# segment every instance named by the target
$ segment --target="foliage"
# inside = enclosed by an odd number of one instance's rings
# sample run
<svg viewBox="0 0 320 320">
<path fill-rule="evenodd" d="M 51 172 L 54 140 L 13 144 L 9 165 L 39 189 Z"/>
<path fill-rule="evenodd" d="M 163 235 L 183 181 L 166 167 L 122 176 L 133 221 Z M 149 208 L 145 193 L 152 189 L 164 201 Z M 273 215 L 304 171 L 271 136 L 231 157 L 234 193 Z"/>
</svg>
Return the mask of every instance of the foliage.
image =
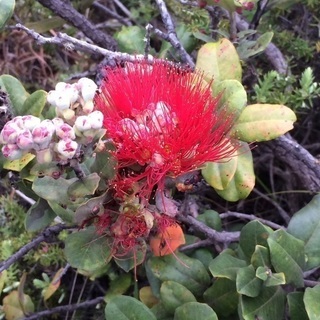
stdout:
<svg viewBox="0 0 320 320">
<path fill-rule="evenodd" d="M 70 76 L 70 70 L 96 69 L 96 56 L 84 61 L 83 55 L 68 49 L 64 66 L 59 63 L 59 58 L 44 63 L 42 58 L 55 55 L 51 47 L 45 48 L 34 64 L 43 66 L 35 89 L 10 67 L 8 74 L 0 75 L 2 109 L 11 108 L 15 117 L 9 116 L 0 135 L 2 147 L 1 174 L 8 177 L 8 172 L 14 172 L 16 187 L 29 197 L 29 202 L 20 206 L 12 196 L 1 196 L 0 203 L 1 260 L 6 260 L 35 237 L 34 233 L 44 230 L 44 234 L 59 221 L 66 230 L 31 251 L 0 274 L 0 291 L 2 295 L 2 316 L 12 320 L 63 303 L 72 304 L 74 292 L 79 305 L 81 300 L 103 295 L 106 306 L 100 301 L 92 317 L 103 316 L 117 320 L 128 319 L 246 319 L 319 319 L 319 288 L 317 270 L 320 266 L 319 251 L 319 195 L 314 196 L 310 203 L 294 210 L 286 228 L 272 206 L 282 209 L 279 195 L 262 195 L 273 209 L 266 213 L 263 205 L 251 205 L 256 180 L 262 185 L 266 177 L 255 174 L 258 160 L 268 158 L 267 154 L 258 159 L 252 150 L 254 144 L 275 139 L 292 130 L 297 119 L 294 112 L 315 109 L 320 90 L 316 72 L 308 65 L 287 76 L 274 71 L 262 72 L 266 67 L 260 56 L 273 38 L 289 57 L 294 50 L 294 60 L 310 61 L 312 56 L 311 42 L 277 26 L 260 28 L 262 35 L 256 30 L 234 31 L 234 17 L 235 11 L 252 18 L 255 1 L 198 1 L 199 7 L 185 6 L 182 1 L 165 1 L 176 23 L 177 41 L 195 59 L 196 72 L 172 62 L 185 62 L 184 54 L 170 37 L 145 33 L 145 25 L 151 21 L 154 26 L 164 21 L 153 1 L 122 1 L 123 7 L 113 14 L 120 23 L 111 24 L 119 50 L 125 53 L 123 62 L 106 67 L 107 77 L 98 85 L 81 74 L 73 81 L 57 82 Z M 35 2 L 17 2 L 16 11 L 25 24 L 43 33 L 56 28 L 78 37 L 78 31 L 39 6 L 36 14 L 29 10 Z M 270 1 L 265 18 L 269 24 L 289 10 L 295 1 Z M 76 8 L 97 23 L 101 21 L 92 1 L 73 3 Z M 4 26 L 13 13 L 14 1 L 0 1 L 0 27 Z M 242 85 L 249 68 L 256 65 L 259 73 L 258 84 Z M 210 22 L 221 7 L 229 13 L 212 30 Z M 164 60 L 147 61 L 136 55 L 145 53 L 146 47 L 153 56 Z M 241 207 L 257 215 L 236 213 L 231 209 Z M 67 273 L 75 276 L 70 294 L 68 288 Z M 88 313 L 78 311 L 79 319 L 88 319 Z M 206 4 L 215 6 L 209 11 L 202 9 Z M 306 1 L 312 10 L 316 10 L 312 1 Z M 43 82 L 43 78 L 51 78 L 52 83 Z M 120 20 L 119 11 L 128 17 Z M 207 208 L 225 211 L 221 214 Z M 314 281 L 308 279 L 315 272 Z"/>
</svg>

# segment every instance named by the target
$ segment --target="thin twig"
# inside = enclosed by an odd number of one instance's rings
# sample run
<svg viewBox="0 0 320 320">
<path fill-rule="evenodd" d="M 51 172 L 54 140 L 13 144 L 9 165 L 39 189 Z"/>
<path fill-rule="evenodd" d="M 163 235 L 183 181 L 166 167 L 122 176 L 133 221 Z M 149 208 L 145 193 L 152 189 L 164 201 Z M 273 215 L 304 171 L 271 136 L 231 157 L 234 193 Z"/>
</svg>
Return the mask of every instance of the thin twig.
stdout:
<svg viewBox="0 0 320 320">
<path fill-rule="evenodd" d="M 194 68 L 194 62 L 190 55 L 188 54 L 180 42 L 177 36 L 175 29 L 174 24 L 166 6 L 165 2 L 162 0 L 155 0 L 157 4 L 164 24 L 167 32 L 167 39 L 170 43 L 177 51 L 178 52 L 183 63 L 187 63 L 191 68 Z"/>
<path fill-rule="evenodd" d="M 280 215 L 287 224 L 288 224 L 291 218 L 290 216 L 278 203 L 268 196 L 264 194 L 255 188 L 254 187 L 253 192 L 254 192 L 259 195 L 259 196 L 272 204 L 278 211 Z"/>
<path fill-rule="evenodd" d="M 29 316 L 23 318 L 20 320 L 38 320 L 42 317 L 45 317 L 45 319 L 48 319 L 48 316 L 55 314 L 64 313 L 69 311 L 70 312 L 78 309 L 82 309 L 92 307 L 104 301 L 104 297 L 97 297 L 97 298 L 80 303 L 78 303 L 70 305 L 61 306 L 35 313 Z"/>
<path fill-rule="evenodd" d="M 42 232 L 39 236 L 35 238 L 29 243 L 22 247 L 8 259 L 0 263 L 0 273 L 5 270 L 9 268 L 12 264 L 16 262 L 26 254 L 26 253 L 35 248 L 42 242 L 51 242 L 53 235 L 54 237 L 58 234 L 63 230 L 72 228 L 74 227 L 67 226 L 63 224 L 53 226 L 49 227 Z"/>
<path fill-rule="evenodd" d="M 190 250 L 212 246 L 212 244 L 215 242 L 211 239 L 204 239 L 206 240 L 201 240 L 191 244 L 190 245 L 186 245 L 179 248 L 180 253 L 181 252 L 184 252 Z"/>
<path fill-rule="evenodd" d="M 116 48 L 116 43 L 115 39 L 111 36 L 97 29 L 85 16 L 81 14 L 74 8 L 72 6 L 69 1 L 55 0 L 38 0 L 39 3 L 48 8 L 68 22 L 74 26 L 95 43 L 103 48 L 114 49 Z"/>
<path fill-rule="evenodd" d="M 256 220 L 276 230 L 279 229 L 285 229 L 285 227 L 270 221 L 257 217 L 255 215 L 229 211 L 227 212 L 222 213 L 218 216 L 223 219 L 231 217 L 235 217 L 241 219 L 253 221 Z"/>
<path fill-rule="evenodd" d="M 227 243 L 234 242 L 238 241 L 240 236 L 240 232 L 229 232 L 225 231 L 219 232 L 209 227 L 195 218 L 189 215 L 185 216 L 181 214 L 177 216 L 179 220 L 187 224 L 188 225 L 192 226 L 193 229 L 198 231 L 204 234 L 206 238 L 213 240 L 214 242 Z"/>
<path fill-rule="evenodd" d="M 65 48 L 69 48 L 92 54 L 99 54 L 103 56 L 108 57 L 111 59 L 125 61 L 136 61 L 138 57 L 134 55 L 130 55 L 126 53 L 116 52 L 108 50 L 93 44 L 89 44 L 88 42 L 76 39 L 64 33 L 59 33 L 55 36 L 51 37 L 45 37 L 21 24 L 17 24 L 12 28 L 16 29 L 20 29 L 24 31 L 33 38 L 34 38 L 39 45 L 48 44 L 54 44 Z"/>
</svg>

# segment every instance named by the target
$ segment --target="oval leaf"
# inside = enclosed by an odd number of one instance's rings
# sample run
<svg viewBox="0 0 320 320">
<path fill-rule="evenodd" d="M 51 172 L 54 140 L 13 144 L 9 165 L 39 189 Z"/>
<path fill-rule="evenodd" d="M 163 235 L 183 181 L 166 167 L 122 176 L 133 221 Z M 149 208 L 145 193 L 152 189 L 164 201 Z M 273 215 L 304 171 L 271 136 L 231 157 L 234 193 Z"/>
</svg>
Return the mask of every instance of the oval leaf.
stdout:
<svg viewBox="0 0 320 320">
<path fill-rule="evenodd" d="M 72 267 L 77 268 L 92 273 L 104 266 L 111 260 L 111 251 L 108 244 L 106 236 L 98 236 L 94 227 L 90 227 L 90 228 L 73 233 L 69 235 L 65 241 L 65 247 L 64 252 L 68 262 L 69 262 Z"/>
<path fill-rule="evenodd" d="M 37 90 L 29 96 L 28 96 L 23 105 L 21 109 L 21 113 L 28 115 L 32 115 L 37 117 L 41 117 L 40 116 L 44 107 L 46 103 L 47 97 L 47 92 L 43 90 Z"/>
<path fill-rule="evenodd" d="M 196 319 L 207 320 L 218 320 L 218 318 L 215 312 L 207 304 L 196 302 L 190 302 L 183 305 L 178 308 L 177 309 L 174 315 L 174 320 L 192 320 Z"/>
<path fill-rule="evenodd" d="M 13 13 L 15 5 L 15 0 L 0 0 L 0 29 L 1 29 L 5 26 L 6 22 L 10 19 Z"/>
<path fill-rule="evenodd" d="M 214 188 L 218 190 L 222 190 L 226 189 L 228 185 L 233 178 L 237 168 L 238 158 L 236 155 L 227 161 L 219 163 L 215 162 L 207 162 L 204 169 L 203 168 L 201 172 L 205 180 Z"/>
<path fill-rule="evenodd" d="M 155 277 L 162 281 L 166 281 L 170 280 L 175 281 L 183 285 L 189 290 L 196 296 L 201 296 L 203 292 L 207 287 L 210 283 L 209 275 L 204 266 L 201 262 L 195 259 L 190 258 L 182 253 L 177 253 L 174 255 L 169 255 L 162 257 L 152 257 L 148 262 L 148 266 Z"/>
<path fill-rule="evenodd" d="M 110 300 L 105 309 L 105 315 L 106 319 L 119 320 L 157 320 L 153 313 L 142 303 L 136 299 L 132 297 L 126 296 L 117 296 Z"/>
<path fill-rule="evenodd" d="M 233 178 L 224 190 L 215 189 L 218 194 L 223 198 L 228 201 L 237 201 L 241 199 L 245 199 L 250 193 L 254 187 L 255 183 L 255 176 L 253 167 L 253 163 L 252 154 L 250 149 L 247 143 L 242 143 L 242 147 L 238 149 L 238 158 L 236 171 Z"/>
<path fill-rule="evenodd" d="M 316 195 L 309 204 L 294 214 L 288 225 L 287 232 L 291 234 L 297 238 L 303 240 L 305 244 L 305 253 L 307 256 L 306 268 L 311 269 L 320 265 L 320 208 L 320 195 Z"/>
<path fill-rule="evenodd" d="M 185 303 L 190 302 L 196 302 L 196 299 L 192 293 L 184 286 L 174 281 L 166 281 L 162 283 L 160 290 L 160 295 L 161 301 L 164 307 L 169 313 L 174 314 L 175 310 L 179 307 Z"/>
<path fill-rule="evenodd" d="M 8 93 L 10 100 L 12 104 L 13 112 L 16 116 L 21 115 L 21 116 L 25 115 L 22 108 L 25 101 L 29 95 L 25 89 L 20 81 L 14 77 L 9 75 L 3 75 L 1 76 L 0 77 L 0 85 L 1 89 Z"/>
<path fill-rule="evenodd" d="M 17 290 L 11 291 L 8 295 L 3 298 L 3 310 L 5 314 L 7 320 L 14 320 L 21 319 L 25 317 L 25 313 L 32 312 L 34 311 L 34 305 L 29 295 L 23 294 L 19 294 Z"/>
<path fill-rule="evenodd" d="M 259 295 L 262 285 L 263 281 L 260 279 L 256 277 L 254 266 L 250 265 L 249 266 L 242 268 L 239 269 L 237 275 L 236 281 L 237 293 L 245 295 L 249 297 L 256 297 Z"/>
<path fill-rule="evenodd" d="M 312 288 L 307 288 L 305 292 L 303 300 L 305 305 L 306 311 L 310 320 L 316 320 L 320 319 L 320 310 L 319 306 L 320 296 L 320 285 L 318 285 Z"/>
<path fill-rule="evenodd" d="M 293 128 L 293 124 L 296 120 L 296 114 L 290 109 L 283 105 L 259 104 L 254 104 L 246 107 L 242 112 L 238 120 L 233 128 L 233 136 L 237 139 L 248 142 L 254 142 L 267 141 L 278 137 L 284 134 Z"/>
<path fill-rule="evenodd" d="M 242 75 L 242 70 L 239 57 L 235 48 L 233 44 L 227 39 L 223 38 L 217 42 L 209 43 L 202 46 L 198 52 L 196 64 L 196 68 L 204 71 L 206 79 L 210 80 L 210 82 L 213 77 L 214 81 L 213 86 L 218 85 L 218 83 L 224 80 L 231 79 L 241 81 Z"/>
</svg>

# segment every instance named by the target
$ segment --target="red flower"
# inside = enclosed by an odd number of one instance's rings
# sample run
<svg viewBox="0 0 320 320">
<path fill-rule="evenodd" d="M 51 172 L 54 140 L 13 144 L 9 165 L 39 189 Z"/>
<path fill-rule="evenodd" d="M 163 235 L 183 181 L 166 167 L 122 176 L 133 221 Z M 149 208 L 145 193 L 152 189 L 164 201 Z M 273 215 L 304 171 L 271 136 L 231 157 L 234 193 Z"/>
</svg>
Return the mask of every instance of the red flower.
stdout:
<svg viewBox="0 0 320 320">
<path fill-rule="evenodd" d="M 201 72 L 195 72 L 157 59 L 153 64 L 143 61 L 137 61 L 133 63 L 127 63 L 125 67 L 107 68 L 107 75 L 101 86 L 101 90 L 95 99 L 96 107 L 104 113 L 104 125 L 117 148 L 115 155 L 118 161 L 119 168 L 128 168 L 125 176 L 130 178 L 133 182 L 146 179 L 144 186 L 140 192 L 140 196 L 149 197 L 154 186 L 163 187 L 165 176 L 175 177 L 179 175 L 200 168 L 206 161 L 218 161 L 231 155 L 236 148 L 231 142 L 227 135 L 233 121 L 233 116 L 217 108 L 219 97 L 213 98 L 211 93 L 210 84 L 206 83 Z"/>
</svg>

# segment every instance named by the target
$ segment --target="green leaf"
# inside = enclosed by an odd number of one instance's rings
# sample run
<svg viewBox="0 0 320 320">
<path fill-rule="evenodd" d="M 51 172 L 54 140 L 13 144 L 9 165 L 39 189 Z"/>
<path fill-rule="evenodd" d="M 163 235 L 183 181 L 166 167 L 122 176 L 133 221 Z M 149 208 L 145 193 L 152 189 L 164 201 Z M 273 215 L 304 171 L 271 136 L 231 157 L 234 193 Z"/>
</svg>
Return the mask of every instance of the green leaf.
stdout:
<svg viewBox="0 0 320 320">
<path fill-rule="evenodd" d="M 177 308 L 177 309 L 174 315 L 174 320 L 192 320 L 196 319 L 207 320 L 218 320 L 218 318 L 216 314 L 207 304 L 196 302 L 188 302 L 181 306 Z"/>
<path fill-rule="evenodd" d="M 151 308 L 159 304 L 159 299 L 153 294 L 151 286 L 144 286 L 146 287 L 142 287 L 139 291 L 139 297 L 140 301 L 146 305 L 147 307 Z M 153 311 L 153 310 L 151 311 L 157 316 Z M 165 311 L 166 315 L 168 315 L 167 311 L 166 313 Z M 163 309 L 163 306 L 162 307 Z"/>
<path fill-rule="evenodd" d="M 219 316 L 227 317 L 233 314 L 237 311 L 239 296 L 236 290 L 236 286 L 235 282 L 225 278 L 219 278 L 214 281 L 212 286 L 205 291 L 203 295 L 204 301 L 210 305 Z"/>
<path fill-rule="evenodd" d="M 98 174 L 94 172 L 94 173 L 91 174 L 86 176 L 82 179 L 80 181 L 80 179 L 72 183 L 68 188 L 68 194 L 71 199 L 74 199 L 84 197 L 88 195 L 93 195 L 95 192 L 99 184 L 100 178 Z"/>
<path fill-rule="evenodd" d="M 75 223 L 80 224 L 85 220 L 100 214 L 101 213 L 103 213 L 104 209 L 104 203 L 105 203 L 109 200 L 111 200 L 111 196 L 109 194 L 107 190 L 105 193 L 98 197 L 95 197 L 88 200 L 82 204 L 76 209 L 75 214 Z"/>
<path fill-rule="evenodd" d="M 41 117 L 40 116 L 46 103 L 47 96 L 47 92 L 43 90 L 38 90 L 28 96 L 26 100 L 25 100 L 21 109 L 21 113 L 27 115 L 32 115 L 37 117 Z"/>
<path fill-rule="evenodd" d="M 250 259 L 255 251 L 257 245 L 267 247 L 268 245 L 267 240 L 270 235 L 273 231 L 268 227 L 264 226 L 263 224 L 256 220 L 255 220 L 246 224 L 241 230 L 239 244 L 243 252 L 248 259 Z"/>
<path fill-rule="evenodd" d="M 25 313 L 34 312 L 34 305 L 29 295 L 23 294 L 25 293 L 20 293 L 19 294 L 17 290 L 14 290 L 4 297 L 2 302 L 3 306 L 3 310 L 6 318 L 4 319 L 11 320 L 16 320 L 21 319 L 25 317 Z"/>
<path fill-rule="evenodd" d="M 0 30 L 4 27 L 6 23 L 11 17 L 14 11 L 15 4 L 15 0 L 0 0 Z"/>
<path fill-rule="evenodd" d="M 247 143 L 242 143 L 240 148 L 237 151 L 238 155 L 237 168 L 235 173 L 232 179 L 226 188 L 222 190 L 215 189 L 218 194 L 223 198 L 228 201 L 237 201 L 241 199 L 245 199 L 249 195 L 253 188 L 255 184 L 255 176 L 253 168 L 253 163 L 252 154 L 250 148 Z"/>
<path fill-rule="evenodd" d="M 271 265 L 269 249 L 265 247 L 260 245 L 256 245 L 255 248 L 255 250 L 252 255 L 250 261 L 252 265 L 256 268 L 260 267 L 258 266 L 265 267 L 271 267 Z"/>
<path fill-rule="evenodd" d="M 320 296 L 320 285 L 318 285 L 312 288 L 307 288 L 305 291 L 304 297 L 303 299 L 306 311 L 310 320 L 316 320 L 320 319 L 320 310 L 319 306 Z"/>
<path fill-rule="evenodd" d="M 145 30 L 140 27 L 136 26 L 123 26 L 121 30 L 115 36 L 115 38 L 118 44 L 118 48 L 120 51 L 125 52 L 131 54 L 143 54 L 146 44 L 144 41 L 145 35 Z"/>
<path fill-rule="evenodd" d="M 56 29 L 61 27 L 65 24 L 65 20 L 57 16 L 56 16 L 49 18 L 43 18 L 43 15 L 40 21 L 30 22 L 26 22 L 25 25 L 26 27 L 35 31 L 41 34 L 47 32 L 51 29 Z"/>
<path fill-rule="evenodd" d="M 230 251 L 225 251 L 221 253 L 217 256 L 217 257 L 213 259 L 209 266 L 209 269 L 211 273 L 214 277 L 218 277 L 227 278 L 231 280 L 236 280 L 238 270 L 243 267 L 248 266 L 247 265 L 246 261 L 234 257 L 228 252 Z"/>
<path fill-rule="evenodd" d="M 151 310 L 156 317 L 157 320 L 173 320 L 172 314 L 171 316 L 166 310 L 161 302 L 152 307 Z"/>
<path fill-rule="evenodd" d="M 270 249 L 270 253 L 272 265 L 277 272 L 283 272 L 285 275 L 286 283 L 292 283 L 298 287 L 303 287 L 304 285 L 302 269 L 303 269 L 305 264 L 304 243 L 300 240 L 294 237 L 283 230 L 278 230 L 271 234 L 267 240 Z"/>
<path fill-rule="evenodd" d="M 216 96 L 222 95 L 219 101 L 219 107 L 222 108 L 222 107 L 226 109 L 227 113 L 231 113 L 236 118 L 239 116 L 247 104 L 247 94 L 242 84 L 238 80 L 231 79 L 225 80 L 217 83 L 213 82 L 213 95 Z"/>
<path fill-rule="evenodd" d="M 320 195 L 316 195 L 310 203 L 294 214 L 288 225 L 287 232 L 299 239 L 303 240 L 305 244 L 304 250 L 307 257 L 306 265 L 306 269 L 311 269 L 320 266 L 320 200 Z"/>
<path fill-rule="evenodd" d="M 223 38 L 217 42 L 212 43 L 208 43 L 202 46 L 198 52 L 198 55 L 196 63 L 196 68 L 204 71 L 206 79 L 210 81 L 213 77 L 214 81 L 214 86 L 220 82 L 224 80 L 232 79 L 236 80 L 241 81 L 242 75 L 242 70 L 239 57 L 235 48 L 233 44 L 227 39 Z"/>
<path fill-rule="evenodd" d="M 192 293 L 184 286 L 174 281 L 164 281 L 161 286 L 160 291 L 160 298 L 162 303 L 164 307 L 168 312 L 169 313 L 173 315 L 176 309 L 185 303 L 190 302 L 196 302 L 196 299 Z"/>
<path fill-rule="evenodd" d="M 201 172 L 204 178 L 211 186 L 217 190 L 222 190 L 226 189 L 230 182 L 234 177 L 237 168 L 238 162 L 237 152 L 234 157 L 231 157 L 228 161 L 219 163 L 217 162 L 207 162 L 205 166 Z"/>
<path fill-rule="evenodd" d="M 12 103 L 13 112 L 16 116 L 21 115 L 21 116 L 25 115 L 23 111 L 23 105 L 25 101 L 29 95 L 25 89 L 20 81 L 14 77 L 10 75 L 1 75 L 0 78 L 0 85 L 1 89 L 5 91 L 9 95 L 11 103 Z"/>
<path fill-rule="evenodd" d="M 287 296 L 288 305 L 289 309 L 289 316 L 291 320 L 308 320 L 310 319 L 306 311 L 305 306 L 303 301 L 304 293 L 300 292 L 289 292 Z"/>
<path fill-rule="evenodd" d="M 142 303 L 136 299 L 132 297 L 126 296 L 117 296 L 110 300 L 105 309 L 105 315 L 106 319 L 119 320 L 157 320 L 153 313 Z"/>
<path fill-rule="evenodd" d="M 237 47 L 237 51 L 239 55 L 241 60 L 245 60 L 264 51 L 271 41 L 273 37 L 273 32 L 267 32 L 262 35 L 256 40 L 254 41 L 250 41 L 246 39 L 240 42 L 239 46 Z"/>
<path fill-rule="evenodd" d="M 67 203 L 68 199 L 68 190 L 69 186 L 77 180 L 77 178 L 70 179 L 68 180 L 63 178 L 55 179 L 48 176 L 40 178 L 35 178 L 32 186 L 32 190 L 40 197 L 49 201 L 53 201 L 62 204 Z"/>
<path fill-rule="evenodd" d="M 109 285 L 108 286 L 108 290 L 104 298 L 105 302 L 110 302 L 110 300 L 116 296 L 123 294 L 129 289 L 132 284 L 132 278 L 131 274 L 127 273 L 128 274 L 122 274 L 118 276 L 115 280 L 111 281 Z"/>
<path fill-rule="evenodd" d="M 62 168 L 58 166 L 57 162 L 52 162 L 48 163 L 36 163 L 30 170 L 30 174 L 36 176 L 40 177 L 44 176 L 59 177 L 62 175 Z"/>
<path fill-rule="evenodd" d="M 64 208 L 56 202 L 54 201 L 47 201 L 50 207 L 54 212 L 57 216 L 58 216 L 65 222 L 70 223 L 74 223 L 75 221 L 74 211 L 73 211 L 68 208 Z"/>
<path fill-rule="evenodd" d="M 217 212 L 213 210 L 206 210 L 201 214 L 197 216 L 197 220 L 201 221 L 209 227 L 218 231 L 221 231 L 222 229 L 222 224 L 221 219 L 218 212 Z"/>
<path fill-rule="evenodd" d="M 245 296 L 244 295 L 240 296 L 240 305 L 242 316 L 244 320 L 254 320 L 258 319 L 275 320 L 284 320 L 285 298 L 285 294 L 281 287 L 272 287 L 270 288 L 264 288 L 258 297 L 252 298 Z"/>
<path fill-rule="evenodd" d="M 279 137 L 293 128 L 293 124 L 296 120 L 296 114 L 290 109 L 283 105 L 259 104 L 255 104 L 253 105 L 248 105 L 242 112 L 233 128 L 233 136 L 237 139 L 248 142 L 254 142 L 267 141 Z"/>
<path fill-rule="evenodd" d="M 208 287 L 210 283 L 210 279 L 207 271 L 203 264 L 199 261 L 195 259 L 190 258 L 182 253 L 177 253 L 174 255 L 168 255 L 161 257 L 153 257 L 148 261 L 148 265 L 155 277 L 161 280 L 162 282 L 170 280 L 175 281 L 183 285 L 189 290 L 196 296 L 201 296 L 204 290 Z"/>
<path fill-rule="evenodd" d="M 146 243 L 144 241 L 140 241 L 139 246 L 137 246 L 125 255 L 120 258 L 118 258 L 114 257 L 114 260 L 119 267 L 125 271 L 128 272 L 137 266 L 144 262 L 147 249 Z"/>
<path fill-rule="evenodd" d="M 69 235 L 65 241 L 65 247 L 64 252 L 67 260 L 72 267 L 80 269 L 85 271 L 92 275 L 98 270 L 105 266 L 110 261 L 112 256 L 110 248 L 106 237 L 97 235 L 96 231 L 94 227 L 89 227 L 88 229 L 75 232 Z"/>
<path fill-rule="evenodd" d="M 256 277 L 256 272 L 253 266 L 249 264 L 249 266 L 242 268 L 239 269 L 237 275 L 236 281 L 237 293 L 245 295 L 251 297 L 255 297 L 259 295 L 261 288 L 262 284 L 262 280 Z"/>
<path fill-rule="evenodd" d="M 256 277 L 264 281 L 264 285 L 267 287 L 277 286 L 279 285 L 286 284 L 286 281 L 284 273 L 273 273 L 270 268 L 261 266 L 257 268 L 256 273 Z"/>
<path fill-rule="evenodd" d="M 56 216 L 55 212 L 54 212 L 45 200 L 40 198 L 35 204 L 31 206 L 27 212 L 25 223 L 26 230 L 30 232 L 37 231 L 38 231 L 46 227 L 53 221 Z"/>
</svg>

